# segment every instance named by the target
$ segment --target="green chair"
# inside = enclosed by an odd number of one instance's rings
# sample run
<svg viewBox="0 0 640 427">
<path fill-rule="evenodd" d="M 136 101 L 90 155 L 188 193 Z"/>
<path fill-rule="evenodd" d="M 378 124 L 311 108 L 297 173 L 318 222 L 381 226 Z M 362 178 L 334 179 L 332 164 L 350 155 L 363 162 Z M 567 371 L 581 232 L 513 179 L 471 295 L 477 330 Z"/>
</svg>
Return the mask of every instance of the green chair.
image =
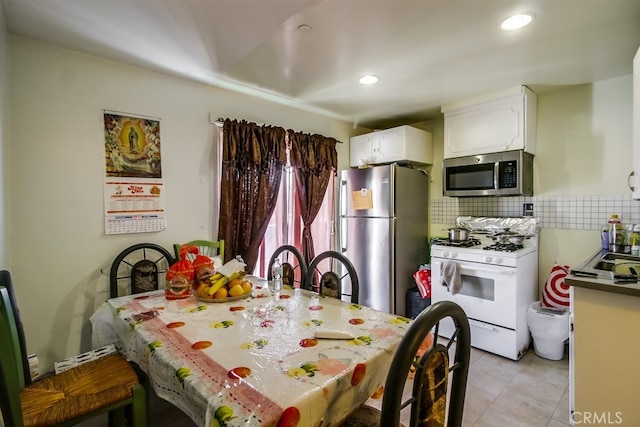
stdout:
<svg viewBox="0 0 640 427">
<path fill-rule="evenodd" d="M 26 344 L 26 339 L 22 322 L 16 301 L 15 291 L 13 285 L 10 273 L 3 269 L 0 273 L 0 286 L 4 286 L 7 290 L 10 301 L 12 306 L 14 319 L 15 319 L 18 339 L 21 352 L 21 360 L 23 372 L 25 373 L 25 385 L 29 385 L 32 381 L 30 373 L 30 369 Z"/>
<path fill-rule="evenodd" d="M 140 383 L 136 372 L 130 363 L 119 354 L 113 354 L 75 367 L 56 375 L 49 376 L 25 387 L 25 376 L 29 374 L 23 370 L 21 360 L 21 349 L 14 309 L 8 291 L 4 286 L 0 286 L 0 408 L 5 425 L 14 427 L 33 426 L 71 426 L 100 414 L 109 413 L 109 426 L 122 426 L 143 427 L 147 425 L 147 400 L 145 387 Z"/>
<path fill-rule="evenodd" d="M 224 263 L 224 240 L 215 241 L 201 240 L 194 240 L 184 244 L 189 245 L 193 245 L 197 246 L 199 250 L 199 254 L 207 256 L 211 258 L 218 256 Z M 182 244 L 174 244 L 174 251 L 176 260 L 180 260 L 180 249 L 183 244 Z M 192 261 L 196 256 L 192 254 L 188 254 L 186 258 Z"/>
</svg>

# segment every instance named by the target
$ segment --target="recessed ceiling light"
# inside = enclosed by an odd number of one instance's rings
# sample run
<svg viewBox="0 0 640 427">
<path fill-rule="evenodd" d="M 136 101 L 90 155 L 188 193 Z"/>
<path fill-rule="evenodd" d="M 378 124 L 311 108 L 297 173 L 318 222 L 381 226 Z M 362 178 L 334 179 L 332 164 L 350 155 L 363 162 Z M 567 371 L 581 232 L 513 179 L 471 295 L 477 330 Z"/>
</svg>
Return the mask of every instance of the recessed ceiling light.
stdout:
<svg viewBox="0 0 640 427">
<path fill-rule="evenodd" d="M 501 27 L 504 30 L 514 30 L 522 28 L 531 23 L 535 16 L 531 13 L 525 13 L 521 14 L 513 15 L 502 22 Z"/>
<path fill-rule="evenodd" d="M 375 84 L 379 79 L 377 76 L 373 75 L 365 75 L 360 78 L 359 82 L 364 85 L 368 85 Z"/>
</svg>

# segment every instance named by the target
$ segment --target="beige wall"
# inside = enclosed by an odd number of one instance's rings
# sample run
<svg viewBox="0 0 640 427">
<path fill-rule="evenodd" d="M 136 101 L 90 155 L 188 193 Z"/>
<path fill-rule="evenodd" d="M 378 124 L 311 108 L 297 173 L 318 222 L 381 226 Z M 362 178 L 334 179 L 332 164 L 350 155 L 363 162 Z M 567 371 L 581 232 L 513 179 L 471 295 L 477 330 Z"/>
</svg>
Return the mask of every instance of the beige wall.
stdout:
<svg viewBox="0 0 640 427">
<path fill-rule="evenodd" d="M 215 185 L 213 177 L 215 127 L 209 123 L 209 115 L 251 120 L 324 135 L 347 141 L 352 130 L 349 124 L 264 101 L 34 42 L 9 36 L 9 71 L 10 75 L 6 169 L 9 202 L 6 210 L 9 223 L 8 260 L 2 266 L 12 271 L 26 331 L 29 351 L 39 355 L 42 367 L 51 368 L 53 362 L 91 349 L 89 317 L 108 296 L 108 277 L 101 273 L 121 250 L 135 243 L 150 241 L 170 248 L 173 243 L 199 238 L 215 238 L 218 230 L 212 225 Z M 102 118 L 103 109 L 161 118 L 162 165 L 167 197 L 167 230 L 156 233 L 105 235 L 103 206 L 104 144 Z M 338 144 L 340 162 L 347 166 L 348 144 Z"/>
</svg>

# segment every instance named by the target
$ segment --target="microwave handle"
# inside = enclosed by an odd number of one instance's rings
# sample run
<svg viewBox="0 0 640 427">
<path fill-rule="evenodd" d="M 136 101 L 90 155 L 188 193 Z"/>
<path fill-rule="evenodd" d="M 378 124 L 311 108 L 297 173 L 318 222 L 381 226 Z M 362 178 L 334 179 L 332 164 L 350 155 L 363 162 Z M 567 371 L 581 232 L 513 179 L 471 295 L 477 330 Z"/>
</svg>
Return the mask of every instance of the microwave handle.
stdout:
<svg viewBox="0 0 640 427">
<path fill-rule="evenodd" d="M 498 190 L 499 189 L 498 184 L 499 186 L 499 168 L 500 162 L 496 161 L 494 164 L 494 180 L 493 187 L 494 185 L 494 190 Z"/>
</svg>

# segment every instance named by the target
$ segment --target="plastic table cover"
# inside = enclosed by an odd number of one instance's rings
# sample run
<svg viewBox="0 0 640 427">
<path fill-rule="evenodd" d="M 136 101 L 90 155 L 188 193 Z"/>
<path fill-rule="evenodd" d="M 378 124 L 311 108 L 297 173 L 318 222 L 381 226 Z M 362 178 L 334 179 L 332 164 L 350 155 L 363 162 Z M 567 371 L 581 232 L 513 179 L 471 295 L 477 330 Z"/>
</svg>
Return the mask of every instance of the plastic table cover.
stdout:
<svg viewBox="0 0 640 427">
<path fill-rule="evenodd" d="M 336 424 L 383 386 L 393 355 L 411 320 L 333 298 L 323 297 L 305 290 L 286 287 L 280 293 L 273 294 L 254 289 L 254 294 L 245 299 L 222 303 L 203 302 L 193 297 L 181 300 L 166 301 L 163 290 L 110 299 L 103 304 L 91 318 L 94 346 L 115 343 L 128 359 L 136 363 L 148 374 L 156 394 L 179 407 L 200 426 L 324 426 Z M 316 328 L 348 332 L 354 339 L 319 339 L 314 337 Z"/>
</svg>

